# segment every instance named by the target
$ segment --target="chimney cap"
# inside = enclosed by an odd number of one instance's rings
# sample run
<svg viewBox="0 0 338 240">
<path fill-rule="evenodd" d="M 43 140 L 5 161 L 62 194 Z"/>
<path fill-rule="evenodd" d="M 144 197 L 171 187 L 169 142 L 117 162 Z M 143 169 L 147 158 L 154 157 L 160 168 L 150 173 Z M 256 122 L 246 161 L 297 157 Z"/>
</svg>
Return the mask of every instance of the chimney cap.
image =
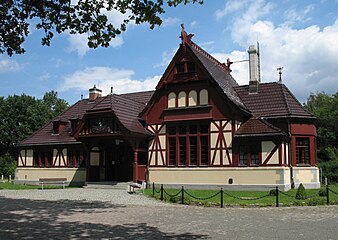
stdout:
<svg viewBox="0 0 338 240">
<path fill-rule="evenodd" d="M 102 92 L 102 90 L 95 87 L 97 86 L 95 84 L 92 89 L 91 87 L 89 90 L 91 92 L 95 91 Z"/>
</svg>

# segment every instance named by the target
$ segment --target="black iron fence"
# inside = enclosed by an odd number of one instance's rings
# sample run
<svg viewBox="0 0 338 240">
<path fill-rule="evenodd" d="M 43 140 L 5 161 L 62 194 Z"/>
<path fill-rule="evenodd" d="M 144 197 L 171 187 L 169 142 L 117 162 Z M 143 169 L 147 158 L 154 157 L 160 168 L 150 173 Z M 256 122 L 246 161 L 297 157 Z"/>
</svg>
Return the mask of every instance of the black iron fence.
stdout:
<svg viewBox="0 0 338 240">
<path fill-rule="evenodd" d="M 180 196 L 180 203 L 183 204 L 185 203 L 185 195 L 186 195 L 193 199 L 203 201 L 209 200 L 218 196 L 219 198 L 220 207 L 223 208 L 224 204 L 224 195 L 238 200 L 249 201 L 254 201 L 270 197 L 275 197 L 275 206 L 279 208 L 280 196 L 281 194 L 290 198 L 300 200 L 294 196 L 288 193 L 279 190 L 279 187 L 277 186 L 266 194 L 258 197 L 239 197 L 229 192 L 225 191 L 221 188 L 216 193 L 206 197 L 199 197 L 195 196 L 189 192 L 182 186 L 180 190 L 173 194 L 169 193 L 165 188 L 164 190 L 163 184 L 160 185 L 160 189 L 156 189 L 154 182 L 152 188 L 152 194 L 154 198 L 156 194 L 160 194 L 160 200 L 163 201 L 165 195 L 171 198 L 175 198 Z M 330 194 L 338 195 L 338 193 L 331 189 L 327 183 L 326 188 L 326 193 L 324 194 L 326 197 L 326 204 L 330 204 Z M 313 197 L 318 197 L 318 193 L 317 195 L 306 196 L 306 199 L 315 198 Z"/>
</svg>

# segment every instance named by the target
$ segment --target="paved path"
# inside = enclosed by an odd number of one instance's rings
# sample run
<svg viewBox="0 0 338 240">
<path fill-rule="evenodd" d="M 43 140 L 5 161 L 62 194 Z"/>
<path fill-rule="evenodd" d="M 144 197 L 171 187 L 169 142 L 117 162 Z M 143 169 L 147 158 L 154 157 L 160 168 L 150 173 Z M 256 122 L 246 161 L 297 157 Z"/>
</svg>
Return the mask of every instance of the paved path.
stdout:
<svg viewBox="0 0 338 240">
<path fill-rule="evenodd" d="M 0 239 L 338 239 L 338 206 L 277 208 L 209 208 L 158 203 L 139 195 L 129 195 L 123 191 L 76 189 L 64 190 L 59 190 L 8 191 L 0 190 Z"/>
</svg>

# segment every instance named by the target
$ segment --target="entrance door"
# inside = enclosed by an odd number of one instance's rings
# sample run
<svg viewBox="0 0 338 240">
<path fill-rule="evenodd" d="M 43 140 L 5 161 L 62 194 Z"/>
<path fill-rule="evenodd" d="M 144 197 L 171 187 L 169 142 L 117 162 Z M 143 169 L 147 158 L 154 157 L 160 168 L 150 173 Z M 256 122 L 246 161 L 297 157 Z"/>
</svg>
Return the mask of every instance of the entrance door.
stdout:
<svg viewBox="0 0 338 240">
<path fill-rule="evenodd" d="M 114 150 L 115 147 L 113 145 L 110 149 L 106 149 L 104 158 L 105 164 L 105 181 L 116 181 L 117 164 L 116 159 L 114 156 L 115 151 Z"/>
</svg>

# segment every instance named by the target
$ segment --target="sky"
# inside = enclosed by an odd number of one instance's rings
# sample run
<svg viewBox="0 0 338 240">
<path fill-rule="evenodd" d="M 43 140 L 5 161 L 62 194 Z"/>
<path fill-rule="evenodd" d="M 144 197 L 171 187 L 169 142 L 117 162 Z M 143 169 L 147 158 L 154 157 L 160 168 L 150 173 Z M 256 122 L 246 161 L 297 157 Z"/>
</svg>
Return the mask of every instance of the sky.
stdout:
<svg viewBox="0 0 338 240">
<path fill-rule="evenodd" d="M 42 33 L 31 25 L 29 35 L 24 45 L 27 53 L 13 56 L 0 55 L 0 96 L 27 94 L 41 99 L 46 91 L 58 91 L 58 97 L 66 100 L 69 104 L 73 104 L 83 97 L 88 97 L 88 89 L 95 86 L 103 90 L 103 95 L 109 94 L 112 85 L 115 93 L 120 93 L 153 90 L 178 48 L 181 41 L 179 37 L 181 29 L 180 24 L 184 23 L 186 32 L 194 34 L 193 41 L 220 61 L 225 63 L 227 58 L 235 62 L 231 67 L 233 76 L 240 86 L 249 83 L 248 65 L 248 53 L 248 47 L 259 42 L 261 71 L 261 82 L 278 82 L 278 67 L 283 67 L 282 78 L 283 82 L 293 93 L 301 103 L 305 102 L 310 93 L 323 92 L 330 94 L 338 92 L 338 0 L 277 0 L 273 1 L 261 0 L 205 0 L 203 5 L 195 4 L 184 5 L 173 8 L 165 8 L 166 12 L 162 14 L 163 24 L 151 31 L 148 24 L 137 25 L 133 24 L 128 25 L 127 31 L 112 41 L 110 47 L 93 49 L 87 47 L 86 35 L 72 35 L 65 33 L 54 36 L 50 47 L 40 45 Z M 111 23 L 119 24 L 125 16 L 117 12 L 108 12 Z"/>
</svg>

